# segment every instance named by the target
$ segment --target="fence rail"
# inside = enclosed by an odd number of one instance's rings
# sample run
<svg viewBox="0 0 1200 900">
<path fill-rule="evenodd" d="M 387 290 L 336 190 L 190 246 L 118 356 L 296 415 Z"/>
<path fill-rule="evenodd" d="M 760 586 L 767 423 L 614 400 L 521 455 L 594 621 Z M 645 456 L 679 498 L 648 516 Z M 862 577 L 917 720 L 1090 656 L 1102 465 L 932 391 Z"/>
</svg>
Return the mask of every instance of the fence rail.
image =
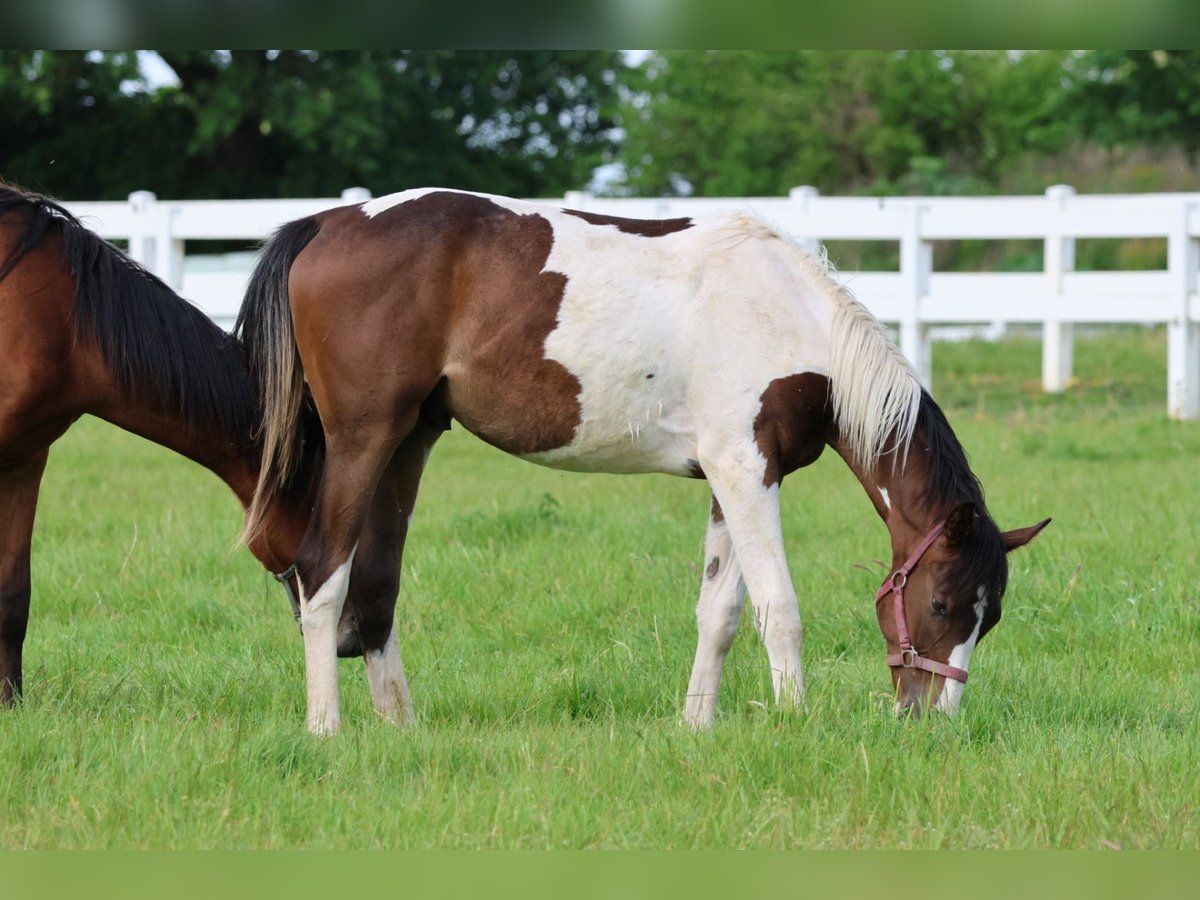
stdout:
<svg viewBox="0 0 1200 900">
<path fill-rule="evenodd" d="M 577 191 L 550 202 L 606 214 L 650 218 L 705 215 L 736 209 L 753 211 L 797 237 L 814 240 L 898 241 L 901 258 L 898 271 L 840 272 L 839 276 L 880 320 L 898 324 L 901 347 L 928 385 L 932 366 L 931 326 L 1033 323 L 1043 327 L 1043 389 L 1062 392 L 1072 379 L 1075 324 L 1166 324 L 1168 334 L 1167 411 L 1181 420 L 1200 416 L 1200 193 L 1121 195 L 1077 195 L 1071 187 L 1058 184 L 1035 196 L 942 198 L 938 197 L 868 198 L 822 197 L 813 187 L 794 188 L 787 197 L 735 198 L 601 198 Z M 105 238 L 128 240 L 131 254 L 226 327 L 235 318 L 249 270 L 207 271 L 185 264 L 185 241 L 264 239 L 279 224 L 337 205 L 370 199 L 367 190 L 351 187 L 338 198 L 291 200 L 213 201 L 165 201 L 144 190 L 130 195 L 128 202 L 79 202 L 66 205 Z M 933 269 L 933 243 L 965 239 L 1034 239 L 1044 242 L 1043 271 L 1030 273 L 989 272 L 955 273 Z M 1075 270 L 1075 240 L 1093 238 L 1158 238 L 1167 241 L 1166 270 L 1083 272 Z"/>
</svg>

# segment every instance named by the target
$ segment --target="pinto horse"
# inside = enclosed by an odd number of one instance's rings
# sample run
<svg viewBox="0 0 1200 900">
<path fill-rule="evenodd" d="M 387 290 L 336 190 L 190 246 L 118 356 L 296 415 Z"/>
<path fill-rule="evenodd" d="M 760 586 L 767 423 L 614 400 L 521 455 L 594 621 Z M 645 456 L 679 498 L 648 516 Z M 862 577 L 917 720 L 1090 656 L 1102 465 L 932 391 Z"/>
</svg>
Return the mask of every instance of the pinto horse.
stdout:
<svg viewBox="0 0 1200 900">
<path fill-rule="evenodd" d="M 67 210 L 49 199 L 0 185 L 0 432 L 0 706 L 14 702 L 22 690 L 22 651 L 30 607 L 30 546 L 36 503 L 49 446 L 80 416 L 87 412 L 177 451 L 213 471 L 248 505 L 260 472 L 259 411 L 241 345 L 144 269 L 80 224 Z M 395 489 L 385 479 L 378 494 L 388 505 L 371 532 L 378 540 L 359 559 L 346 615 L 339 626 L 338 651 L 342 656 L 359 655 L 358 622 L 368 631 L 379 629 L 372 618 L 394 607 L 397 531 L 408 524 L 394 515 Z M 272 510 L 262 537 L 249 545 L 255 556 L 274 573 L 289 565 L 307 525 L 312 471 L 320 460 L 320 429 L 311 413 L 302 428 L 309 433 L 307 454 L 292 484 Z M 383 714 L 395 716 L 408 706 L 390 694 L 380 694 L 376 705 Z"/>
<path fill-rule="evenodd" d="M 451 418 L 485 441 L 529 461 L 562 469 L 615 473 L 660 472 L 707 480 L 713 495 L 697 614 L 699 639 L 683 715 L 695 727 L 711 726 L 722 669 L 747 591 L 767 651 L 777 703 L 793 706 L 802 700 L 801 622 L 780 533 L 780 480 L 833 447 L 859 479 L 891 534 L 895 572 L 878 594 L 878 611 L 899 706 L 919 712 L 923 703 L 953 713 L 959 702 L 972 649 L 998 620 L 1007 578 L 1006 552 L 1027 543 L 1047 522 L 1003 534 L 988 515 L 981 489 L 951 428 L 881 325 L 833 279 L 823 261 L 755 218 L 634 220 L 444 189 L 421 189 L 341 207 L 287 224 L 269 242 L 250 283 L 235 331 L 245 343 L 264 418 L 263 464 L 245 535 L 260 536 L 300 454 L 306 379 L 324 430 L 326 453 L 312 518 L 297 554 L 311 732 L 328 734 L 340 726 L 335 637 L 349 578 L 381 474 L 402 467 L 401 490 L 415 498 L 422 465 Z M 407 698 L 394 631 L 371 636 L 384 657 L 376 667 Z"/>
</svg>

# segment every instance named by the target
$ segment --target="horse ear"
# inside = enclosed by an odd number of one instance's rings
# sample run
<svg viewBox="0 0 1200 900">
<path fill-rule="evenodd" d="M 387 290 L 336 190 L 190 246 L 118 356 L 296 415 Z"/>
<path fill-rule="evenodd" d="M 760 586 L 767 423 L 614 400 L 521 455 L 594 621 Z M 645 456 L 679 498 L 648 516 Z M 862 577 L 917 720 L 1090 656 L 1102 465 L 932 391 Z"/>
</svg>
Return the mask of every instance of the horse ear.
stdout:
<svg viewBox="0 0 1200 900">
<path fill-rule="evenodd" d="M 968 545 L 973 535 L 977 514 L 975 504 L 969 501 L 961 504 L 952 511 L 946 520 L 944 532 L 948 545 L 955 548 L 960 548 Z"/>
<path fill-rule="evenodd" d="M 1051 522 L 1052 518 L 1046 518 L 1035 525 L 1002 533 L 1006 553 L 1023 546 L 1030 541 Z"/>
</svg>

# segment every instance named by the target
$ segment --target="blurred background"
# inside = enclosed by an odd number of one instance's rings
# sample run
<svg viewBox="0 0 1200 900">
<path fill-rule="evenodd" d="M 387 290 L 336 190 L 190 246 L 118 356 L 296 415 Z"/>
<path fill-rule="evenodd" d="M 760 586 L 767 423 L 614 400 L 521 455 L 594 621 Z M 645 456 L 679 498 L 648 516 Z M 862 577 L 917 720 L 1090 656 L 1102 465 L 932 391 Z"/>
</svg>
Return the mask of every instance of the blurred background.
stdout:
<svg viewBox="0 0 1200 900">
<path fill-rule="evenodd" d="M 1041 194 L 1048 185 L 1067 182 L 1080 192 L 1195 191 L 1200 173 L 1200 51 L 519 51 L 114 51 L 0 50 L 0 178 L 68 200 L 122 200 L 139 189 L 170 199 L 335 197 L 348 186 L 364 186 L 376 196 L 409 187 L 437 185 L 526 197 L 560 197 L 569 189 L 613 196 L 780 196 L 796 185 L 813 185 L 824 195 L 915 195 Z M 945 242 L 934 265 L 941 270 L 1041 268 L 1040 244 Z M 1079 268 L 1160 268 L 1166 263 L 1164 241 L 1088 241 L 1077 250 Z M 841 265 L 880 265 L 844 246 Z"/>
</svg>

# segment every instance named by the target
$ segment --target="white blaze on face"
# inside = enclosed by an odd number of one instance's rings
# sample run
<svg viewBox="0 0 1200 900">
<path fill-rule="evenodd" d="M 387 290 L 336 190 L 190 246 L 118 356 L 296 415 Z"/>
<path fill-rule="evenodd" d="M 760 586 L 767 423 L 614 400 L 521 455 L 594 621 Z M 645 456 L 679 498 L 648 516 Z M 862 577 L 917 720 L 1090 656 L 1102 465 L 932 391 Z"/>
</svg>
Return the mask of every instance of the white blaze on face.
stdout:
<svg viewBox="0 0 1200 900">
<path fill-rule="evenodd" d="M 981 586 L 977 591 L 978 600 L 973 606 L 976 616 L 975 625 L 965 641 L 952 649 L 948 660 L 949 665 L 967 671 L 970 659 L 980 634 L 986 603 L 985 588 Z M 935 704 L 934 708 L 951 716 L 955 714 L 961 700 L 965 685 L 961 682 L 946 677 L 941 694 Z"/>
</svg>

